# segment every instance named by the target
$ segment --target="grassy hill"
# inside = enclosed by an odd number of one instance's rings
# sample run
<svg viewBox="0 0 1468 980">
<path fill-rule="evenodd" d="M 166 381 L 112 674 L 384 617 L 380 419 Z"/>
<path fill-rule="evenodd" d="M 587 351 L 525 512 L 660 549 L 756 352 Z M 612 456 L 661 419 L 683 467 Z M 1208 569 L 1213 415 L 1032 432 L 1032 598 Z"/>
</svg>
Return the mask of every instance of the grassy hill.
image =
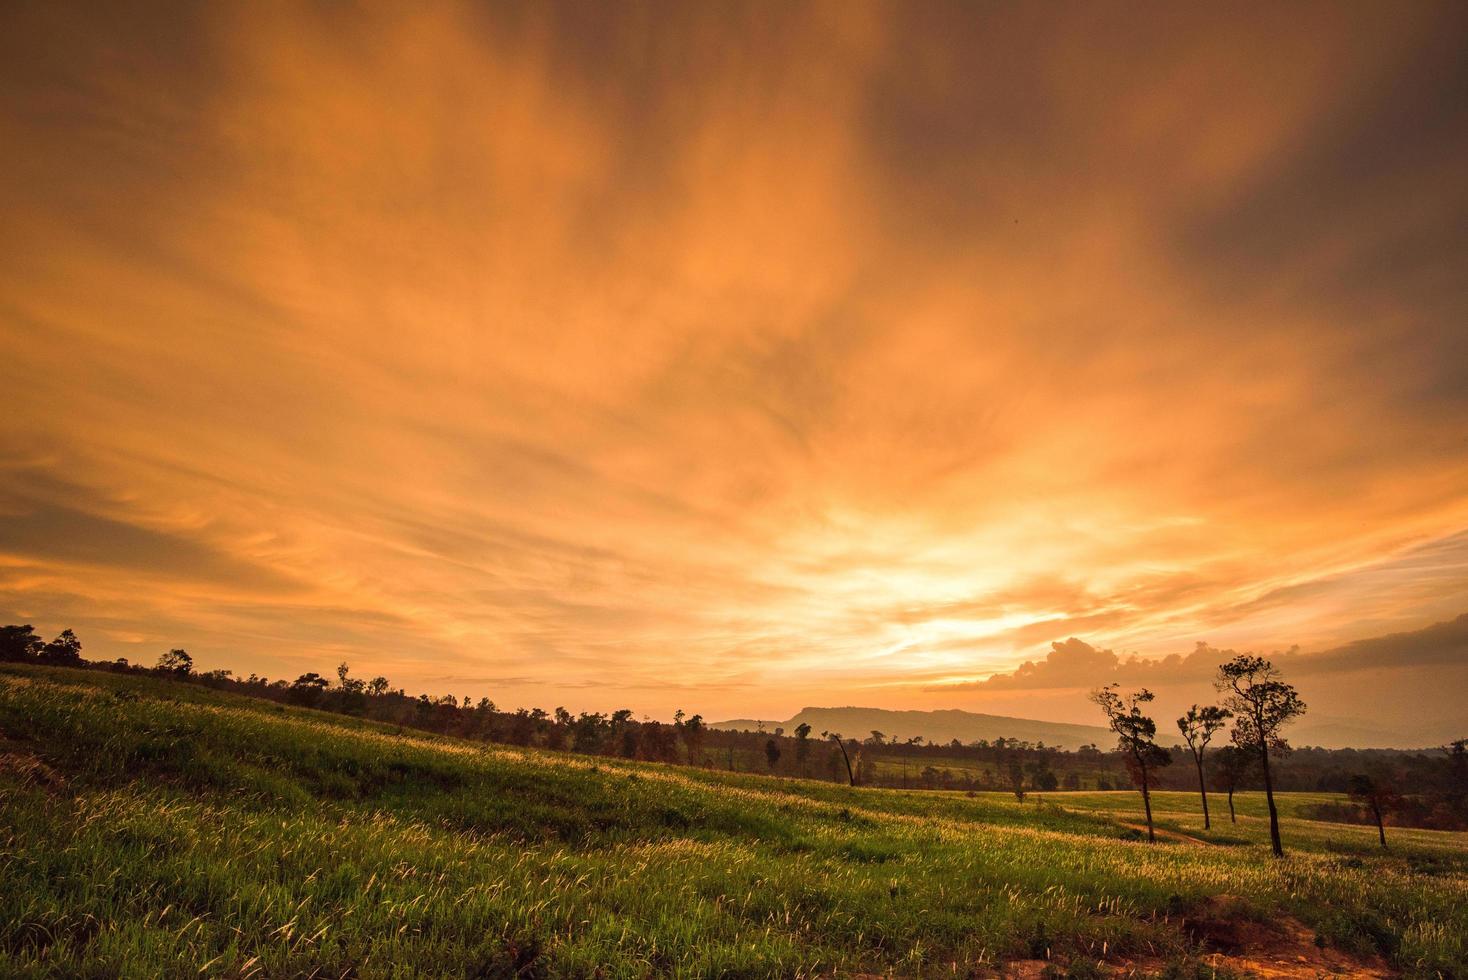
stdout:
<svg viewBox="0 0 1468 980">
<path fill-rule="evenodd" d="M 1221 977 L 1241 958 L 1202 960 L 1221 935 L 1194 927 L 1217 913 L 1219 892 L 1233 893 L 1229 915 L 1258 929 L 1297 918 L 1316 949 L 1424 977 L 1468 974 L 1468 843 L 1461 834 L 1397 831 L 1392 854 L 1380 854 L 1366 828 L 1287 822 L 1288 860 L 1267 857 L 1257 799 L 1242 797 L 1240 824 L 1219 823 L 1212 839 L 1142 844 L 1126 825 L 1139 819 L 1135 794 L 1053 794 L 1021 804 L 996 796 L 884 791 L 583 757 L 436 738 L 150 678 L 12 666 L 0 671 L 0 972 L 11 976 L 780 976 L 988 974 L 1017 960 L 1073 977 L 1132 970 Z M 1164 824 L 1197 837 L 1186 793 L 1161 796 Z"/>
<path fill-rule="evenodd" d="M 711 728 L 729 730 L 754 730 L 762 724 L 767 731 L 781 726 L 789 734 L 799 724 L 808 723 L 816 734 L 825 731 L 838 732 L 849 738 L 866 739 L 874 729 L 890 738 L 906 740 L 919 735 L 930 743 L 946 744 L 956 738 L 965 743 L 978 740 L 1013 739 L 1070 749 L 1093 743 L 1110 747 L 1116 737 L 1104 727 L 1034 720 L 970 712 L 958 709 L 904 711 L 858 707 L 806 707 L 789 720 L 760 722 L 753 719 L 736 719 L 712 723 Z"/>
</svg>

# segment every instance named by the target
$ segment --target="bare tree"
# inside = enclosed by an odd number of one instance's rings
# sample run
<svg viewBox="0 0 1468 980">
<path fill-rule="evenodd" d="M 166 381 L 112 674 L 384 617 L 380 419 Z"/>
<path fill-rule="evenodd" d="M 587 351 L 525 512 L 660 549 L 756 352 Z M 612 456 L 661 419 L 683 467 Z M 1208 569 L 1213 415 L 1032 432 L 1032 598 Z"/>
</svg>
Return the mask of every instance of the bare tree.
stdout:
<svg viewBox="0 0 1468 980">
<path fill-rule="evenodd" d="M 856 781 L 855 774 L 841 734 L 827 731 L 823 731 L 821 734 L 823 738 L 828 738 L 834 742 L 840 750 L 846 769 L 850 786 L 856 786 Z"/>
<path fill-rule="evenodd" d="M 1177 720 L 1177 725 L 1193 757 L 1197 771 L 1205 825 L 1205 830 L 1211 829 L 1211 825 L 1204 768 L 1204 756 L 1208 745 L 1214 734 L 1224 728 L 1231 712 L 1226 709 L 1212 705 L 1201 707 L 1195 704 L 1188 709 L 1186 714 Z"/>
<path fill-rule="evenodd" d="M 1215 686 L 1226 694 L 1224 704 L 1237 718 L 1231 739 L 1242 749 L 1256 754 L 1261 764 L 1270 821 L 1272 851 L 1276 857 L 1284 857 L 1279 828 L 1278 814 L 1273 795 L 1270 765 L 1270 750 L 1280 753 L 1289 751 L 1289 745 L 1279 733 L 1286 723 L 1305 712 L 1306 707 L 1293 686 L 1281 681 L 1270 661 L 1251 654 L 1243 654 L 1220 666 Z"/>
<path fill-rule="evenodd" d="M 1151 770 L 1171 763 L 1171 754 L 1155 743 L 1156 729 L 1155 721 L 1141 712 L 1141 705 L 1153 700 L 1154 694 L 1145 688 L 1133 694 L 1121 695 L 1116 683 L 1092 692 L 1090 699 L 1100 707 L 1106 715 L 1109 726 L 1118 737 L 1118 749 L 1124 754 L 1135 781 L 1141 790 L 1146 817 L 1149 842 L 1156 842 L 1150 799 L 1149 774 Z"/>
</svg>

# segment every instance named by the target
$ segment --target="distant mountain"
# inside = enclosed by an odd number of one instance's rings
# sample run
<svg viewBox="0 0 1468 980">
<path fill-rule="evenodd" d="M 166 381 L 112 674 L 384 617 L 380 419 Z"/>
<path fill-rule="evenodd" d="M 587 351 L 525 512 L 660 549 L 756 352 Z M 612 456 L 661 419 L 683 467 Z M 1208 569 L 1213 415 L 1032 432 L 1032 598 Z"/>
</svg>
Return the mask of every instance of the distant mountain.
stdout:
<svg viewBox="0 0 1468 980">
<path fill-rule="evenodd" d="M 1391 748 L 1405 750 L 1431 748 L 1448 742 L 1463 728 L 1450 720 L 1438 722 L 1435 727 L 1404 729 L 1375 726 L 1352 719 L 1326 716 L 1312 720 L 1308 715 L 1298 723 L 1284 732 L 1292 746 L 1317 746 L 1335 749 L 1351 747 Z M 1437 719 L 1423 719 L 1431 723 Z"/>
<path fill-rule="evenodd" d="M 1103 727 L 1025 719 L 970 712 L 956 709 L 925 711 L 918 710 L 902 711 L 857 707 L 820 708 L 806 707 L 788 721 L 737 719 L 711 723 L 710 727 L 723 730 L 756 730 L 762 723 L 766 732 L 780 726 L 789 734 L 801 723 L 809 724 L 814 732 L 833 731 L 849 738 L 866 739 L 874 729 L 900 741 L 919 735 L 929 742 L 946 743 L 956 738 L 966 743 L 978 740 L 1016 739 L 1070 749 L 1093 743 L 1109 748 L 1116 737 Z"/>
</svg>

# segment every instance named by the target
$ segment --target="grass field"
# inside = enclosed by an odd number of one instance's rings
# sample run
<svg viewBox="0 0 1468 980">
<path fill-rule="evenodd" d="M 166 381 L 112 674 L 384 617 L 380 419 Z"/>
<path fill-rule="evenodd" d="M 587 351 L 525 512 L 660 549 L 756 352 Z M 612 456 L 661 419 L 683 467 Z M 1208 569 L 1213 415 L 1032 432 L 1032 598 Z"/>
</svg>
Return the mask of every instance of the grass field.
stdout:
<svg viewBox="0 0 1468 980">
<path fill-rule="evenodd" d="M 1211 843 L 1139 843 L 1123 825 L 1141 819 L 1135 793 L 1054 793 L 1019 804 L 1001 796 L 871 790 L 455 742 L 153 679 L 37 668 L 0 667 L 0 971 L 12 976 L 682 976 L 989 975 L 1009 961 L 1048 960 L 1055 975 L 1094 976 L 1125 969 L 1220 977 L 1181 922 L 1220 892 L 1239 896 L 1250 917 L 1296 916 L 1329 948 L 1385 956 L 1392 968 L 1413 976 L 1468 976 L 1468 835 L 1393 831 L 1393 852 L 1381 854 L 1369 829 L 1286 819 L 1287 860 L 1267 856 L 1257 797 L 1240 796 L 1237 826 L 1220 804 Z M 1190 794 L 1158 794 L 1159 821 L 1183 833 L 1203 837 Z"/>
</svg>

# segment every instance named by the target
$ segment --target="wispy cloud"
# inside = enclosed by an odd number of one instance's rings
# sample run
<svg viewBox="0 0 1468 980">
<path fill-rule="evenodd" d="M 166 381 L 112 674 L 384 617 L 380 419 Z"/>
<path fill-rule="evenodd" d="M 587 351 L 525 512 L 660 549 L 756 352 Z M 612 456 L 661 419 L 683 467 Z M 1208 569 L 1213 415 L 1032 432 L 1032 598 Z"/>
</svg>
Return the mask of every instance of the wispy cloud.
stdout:
<svg viewBox="0 0 1468 980">
<path fill-rule="evenodd" d="M 547 703 L 578 683 L 588 706 L 766 716 L 871 695 L 894 707 L 952 706 L 973 692 L 924 689 L 1005 671 L 1068 635 L 1152 658 L 1210 643 L 1316 649 L 1457 615 L 1466 589 L 1468 381 L 1462 279 L 1468 224 L 1458 8 L 1281 7 L 1247 19 L 1203 9 L 1033 11 L 948 4 L 745 6 L 436 5 L 408 10 L 213 5 L 151 12 L 51 3 L 8 5 L 0 22 L 0 340 L 7 380 L 0 443 L 0 614 L 81 628 L 92 652 L 150 658 L 167 645 L 191 644 L 203 664 L 286 673 L 348 661 L 413 688 L 479 678 L 499 703 Z"/>
</svg>

